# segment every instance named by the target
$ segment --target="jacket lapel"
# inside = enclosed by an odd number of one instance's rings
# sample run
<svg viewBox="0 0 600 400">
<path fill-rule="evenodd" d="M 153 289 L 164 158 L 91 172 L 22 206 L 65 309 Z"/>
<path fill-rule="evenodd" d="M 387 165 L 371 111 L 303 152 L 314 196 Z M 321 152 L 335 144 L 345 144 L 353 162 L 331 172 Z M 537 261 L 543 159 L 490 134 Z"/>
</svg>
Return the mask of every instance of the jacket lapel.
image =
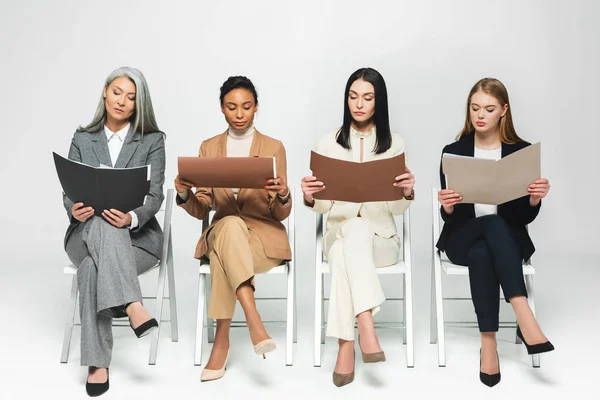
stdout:
<svg viewBox="0 0 600 400">
<path fill-rule="evenodd" d="M 141 138 L 141 134 L 138 132 L 134 132 L 131 126 L 130 129 L 124 141 L 123 147 L 122 147 L 117 159 L 113 166 L 116 168 L 125 168 L 139 145 L 139 142 Z"/>
<path fill-rule="evenodd" d="M 98 132 L 90 134 L 90 140 L 93 142 L 92 147 L 97 159 L 99 163 L 107 166 L 111 166 L 113 165 L 111 161 L 106 136 L 103 129 Z"/>
</svg>

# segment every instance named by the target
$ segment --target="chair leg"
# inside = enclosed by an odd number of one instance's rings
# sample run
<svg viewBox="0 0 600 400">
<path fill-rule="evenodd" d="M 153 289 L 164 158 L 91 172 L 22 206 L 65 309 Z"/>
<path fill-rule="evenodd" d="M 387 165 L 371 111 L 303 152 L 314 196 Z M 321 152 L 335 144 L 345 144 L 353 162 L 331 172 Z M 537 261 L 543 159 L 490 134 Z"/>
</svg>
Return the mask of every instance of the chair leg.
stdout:
<svg viewBox="0 0 600 400">
<path fill-rule="evenodd" d="M 196 323 L 195 342 L 194 361 L 194 365 L 198 366 L 201 365 L 202 359 L 203 333 L 204 324 L 205 316 L 205 309 L 206 295 L 205 288 L 206 274 L 199 274 L 197 309 Z"/>
<path fill-rule="evenodd" d="M 74 324 L 75 310 L 77 302 L 78 286 L 77 275 L 72 276 L 72 282 L 69 300 L 69 303 L 66 316 L 62 350 L 61 359 L 61 363 L 67 363 L 69 354 L 73 328 Z"/>
<path fill-rule="evenodd" d="M 155 304 L 155 313 L 154 317 L 158 323 L 158 327 L 152 331 L 149 361 L 149 365 L 156 365 L 157 351 L 160 334 L 160 329 L 162 325 L 162 312 L 164 300 L 164 295 L 167 267 L 166 260 L 161 260 L 159 267 L 158 285 L 157 290 Z"/>
<path fill-rule="evenodd" d="M 293 335 L 293 343 L 297 343 L 297 333 L 298 327 L 297 318 L 298 314 L 297 307 L 298 309 L 297 302 L 297 292 L 296 283 L 295 268 L 294 271 L 294 299 L 293 322 L 294 326 Z"/>
<path fill-rule="evenodd" d="M 430 344 L 437 344 L 438 340 L 437 333 L 437 319 L 436 296 L 435 273 L 434 263 L 432 260 L 431 277 L 431 291 L 430 289 L 431 294 L 430 305 Z"/>
<path fill-rule="evenodd" d="M 414 335 L 413 312 L 413 304 L 412 281 L 412 271 L 408 270 L 404 275 L 405 285 L 404 301 L 405 305 L 405 335 L 407 346 L 407 367 L 412 368 L 414 367 Z"/>
<path fill-rule="evenodd" d="M 208 343 L 214 343 L 215 337 L 215 323 L 214 319 L 207 317 L 207 323 L 206 323 Z M 212 291 L 212 281 L 210 275 L 207 275 L 205 280 L 206 294 L 206 299 L 210 299 Z"/>
<path fill-rule="evenodd" d="M 403 344 L 406 345 L 407 343 L 407 332 L 408 326 L 407 328 L 406 308 L 407 310 L 406 303 L 406 276 L 404 273 L 401 277 L 402 281 L 402 292 L 403 300 L 402 298 L 403 308 L 402 322 L 403 324 Z"/>
<path fill-rule="evenodd" d="M 324 292 L 325 292 L 324 285 L 324 274 L 321 274 L 321 298 L 320 296 L 321 302 L 321 314 L 320 312 L 321 320 L 321 344 L 325 344 L 326 327 L 325 314 L 324 308 L 325 300 L 324 302 L 325 297 Z"/>
<path fill-rule="evenodd" d="M 531 275 L 526 275 L 525 278 L 526 288 L 528 295 L 528 303 L 531 310 L 534 316 L 536 315 L 535 310 L 535 302 L 534 293 L 533 276 Z M 535 368 L 540 368 L 540 355 L 535 353 L 532 357 L 532 366 Z"/>
<path fill-rule="evenodd" d="M 323 301 L 323 293 L 322 289 L 323 283 L 322 274 L 319 267 L 315 273 L 316 276 L 315 281 L 315 297 L 314 304 L 315 308 L 314 331 L 314 367 L 321 367 L 321 354 L 322 332 L 322 323 Z"/>
<path fill-rule="evenodd" d="M 436 300 L 435 304 L 436 310 L 436 318 L 438 346 L 438 365 L 441 367 L 445 367 L 446 363 L 445 346 L 445 341 L 444 328 L 445 328 L 443 312 L 443 303 L 442 278 L 441 263 L 439 259 L 434 258 L 434 271 L 435 293 Z"/>
<path fill-rule="evenodd" d="M 170 231 L 169 234 L 168 254 L 167 263 L 167 267 L 168 277 L 167 277 L 169 288 L 170 319 L 171 331 L 171 338 L 172 342 L 178 342 L 178 317 L 177 312 L 176 291 L 175 287 L 174 266 L 173 258 L 172 241 L 172 237 Z"/>
<path fill-rule="evenodd" d="M 287 310 L 286 333 L 286 357 L 285 355 L 286 366 L 290 366 L 293 365 L 293 350 L 294 328 L 294 319 L 295 299 L 294 286 L 295 288 L 294 279 L 294 272 L 293 268 L 288 262 L 287 273 L 287 302 L 286 306 Z"/>
</svg>

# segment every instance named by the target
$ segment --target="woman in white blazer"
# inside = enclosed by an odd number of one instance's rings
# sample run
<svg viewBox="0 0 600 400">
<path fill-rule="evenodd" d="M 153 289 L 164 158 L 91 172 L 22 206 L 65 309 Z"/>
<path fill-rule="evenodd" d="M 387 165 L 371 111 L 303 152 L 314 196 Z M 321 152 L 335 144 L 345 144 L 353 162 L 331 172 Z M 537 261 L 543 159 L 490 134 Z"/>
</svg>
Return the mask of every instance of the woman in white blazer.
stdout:
<svg viewBox="0 0 600 400">
<path fill-rule="evenodd" d="M 403 188 L 404 198 L 398 201 L 357 203 L 314 199 L 313 194 L 324 189 L 326 184 L 313 176 L 304 177 L 301 182 L 305 205 L 320 214 L 329 213 L 323 243 L 323 250 L 328 259 L 332 275 L 326 336 L 338 338 L 339 348 L 337 360 L 333 375 L 333 383 L 339 387 L 352 382 L 354 378 L 354 335 L 355 317 L 358 321 L 359 345 L 364 363 L 385 361 L 385 355 L 379 344 L 374 326 L 373 315 L 378 312 L 385 299 L 375 268 L 396 264 L 400 253 L 400 240 L 397 234 L 394 216 L 402 214 L 409 206 L 414 197 L 414 176 L 408 169 L 399 172 L 393 185 Z M 390 132 L 386 84 L 380 73 L 371 68 L 362 68 L 350 75 L 345 91 L 343 127 L 322 137 L 318 143 L 317 152 L 325 156 L 353 162 L 365 162 L 397 156 L 406 150 L 403 138 Z"/>
</svg>

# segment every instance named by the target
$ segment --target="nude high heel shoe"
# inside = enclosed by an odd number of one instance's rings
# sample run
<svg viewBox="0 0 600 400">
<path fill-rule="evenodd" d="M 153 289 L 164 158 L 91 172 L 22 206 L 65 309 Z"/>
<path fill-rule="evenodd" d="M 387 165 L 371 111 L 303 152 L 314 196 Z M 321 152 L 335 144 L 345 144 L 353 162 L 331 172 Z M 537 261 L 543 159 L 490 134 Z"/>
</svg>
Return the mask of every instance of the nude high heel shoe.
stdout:
<svg viewBox="0 0 600 400">
<path fill-rule="evenodd" d="M 265 354 L 269 352 L 274 351 L 276 348 L 276 342 L 272 339 L 266 339 L 253 346 L 254 350 L 257 355 L 262 355 L 263 359 L 267 358 L 266 357 Z"/>
<path fill-rule="evenodd" d="M 225 361 L 222 368 L 218 370 L 216 370 L 204 369 L 201 374 L 201 382 L 210 381 L 219 379 L 223 377 L 226 369 L 226 366 L 230 352 L 231 347 L 229 347 Z"/>
</svg>

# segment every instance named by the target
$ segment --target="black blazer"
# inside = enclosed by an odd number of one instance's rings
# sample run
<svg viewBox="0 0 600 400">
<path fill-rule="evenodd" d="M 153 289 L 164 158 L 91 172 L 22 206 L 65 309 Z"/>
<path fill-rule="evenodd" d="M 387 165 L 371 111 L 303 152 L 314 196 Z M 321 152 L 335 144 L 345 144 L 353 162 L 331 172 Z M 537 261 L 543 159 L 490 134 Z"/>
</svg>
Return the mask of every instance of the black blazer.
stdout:
<svg viewBox="0 0 600 400">
<path fill-rule="evenodd" d="M 523 259 L 528 260 L 535 251 L 533 243 L 526 229 L 526 225 L 532 222 L 537 216 L 541 207 L 541 200 L 537 207 L 532 207 L 529 203 L 529 195 L 498 205 L 497 214 L 504 219 L 512 229 L 512 232 L 520 248 Z M 460 226 L 475 217 L 474 204 L 461 204 L 454 205 L 454 210 L 452 214 L 447 214 L 441 206 L 441 212 L 442 218 L 445 222 L 439 239 L 436 245 L 439 250 L 444 251 L 449 236 Z M 465 156 L 474 156 L 474 134 L 470 134 L 451 144 L 444 147 L 442 154 L 447 153 Z M 501 157 L 504 157 L 530 145 L 530 143 L 524 141 L 513 144 L 508 144 L 502 143 Z M 442 189 L 446 189 L 445 177 L 440 162 L 440 179 Z"/>
</svg>

